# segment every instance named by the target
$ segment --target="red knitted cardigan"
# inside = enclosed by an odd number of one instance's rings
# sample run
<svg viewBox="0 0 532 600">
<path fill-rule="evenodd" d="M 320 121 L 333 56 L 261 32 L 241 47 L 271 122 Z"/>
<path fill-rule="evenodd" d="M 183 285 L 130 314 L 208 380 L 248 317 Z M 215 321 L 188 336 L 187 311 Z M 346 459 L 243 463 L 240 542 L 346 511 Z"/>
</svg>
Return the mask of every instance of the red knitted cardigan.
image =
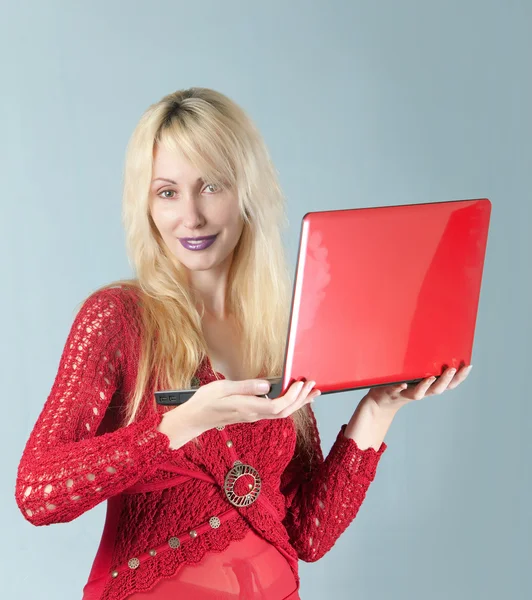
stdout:
<svg viewBox="0 0 532 600">
<path fill-rule="evenodd" d="M 139 299 L 131 289 L 116 287 L 92 293 L 76 315 L 63 351 L 54 384 L 27 442 L 18 467 L 15 496 L 23 516 L 35 526 L 70 521 L 107 499 L 107 514 L 101 541 L 86 585 L 84 599 L 121 600 L 136 591 L 151 590 L 161 578 L 172 577 L 183 563 L 195 564 L 208 552 L 221 552 L 234 540 L 242 539 L 250 527 L 285 555 L 299 584 L 297 560 L 316 561 L 325 554 L 354 519 L 375 476 L 378 463 L 385 448 L 360 450 L 354 440 L 345 437 L 343 424 L 328 455 L 324 460 L 314 413 L 308 406 L 313 421 L 312 453 L 296 450 L 296 432 L 292 418 L 235 424 L 207 431 L 178 449 L 170 449 L 168 437 L 156 429 L 166 408 L 155 404 L 151 382 L 136 422 L 127 426 L 120 425 L 120 410 L 134 388 L 140 350 Z M 246 506 L 234 507 L 224 489 L 228 472 L 241 462 L 255 469 L 237 479 L 233 492 L 241 498 L 252 489 L 257 500 Z M 207 357 L 196 371 L 201 385 L 217 377 Z"/>
</svg>

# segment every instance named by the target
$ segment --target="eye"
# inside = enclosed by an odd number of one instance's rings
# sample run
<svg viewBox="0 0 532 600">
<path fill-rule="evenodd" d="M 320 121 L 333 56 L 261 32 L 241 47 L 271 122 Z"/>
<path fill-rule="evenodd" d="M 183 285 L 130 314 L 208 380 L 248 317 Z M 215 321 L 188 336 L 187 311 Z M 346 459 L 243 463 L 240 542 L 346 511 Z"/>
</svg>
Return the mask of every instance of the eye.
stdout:
<svg viewBox="0 0 532 600">
<path fill-rule="evenodd" d="M 215 193 L 221 190 L 220 189 L 220 188 L 214 184 L 207 184 L 204 189 L 211 188 L 211 192 L 209 193 Z"/>
<path fill-rule="evenodd" d="M 162 194 L 170 193 L 175 194 L 175 191 L 170 189 L 166 189 L 168 190 L 162 190 L 158 195 L 164 199 L 171 199 L 175 197 L 173 196 L 166 196 Z"/>
</svg>

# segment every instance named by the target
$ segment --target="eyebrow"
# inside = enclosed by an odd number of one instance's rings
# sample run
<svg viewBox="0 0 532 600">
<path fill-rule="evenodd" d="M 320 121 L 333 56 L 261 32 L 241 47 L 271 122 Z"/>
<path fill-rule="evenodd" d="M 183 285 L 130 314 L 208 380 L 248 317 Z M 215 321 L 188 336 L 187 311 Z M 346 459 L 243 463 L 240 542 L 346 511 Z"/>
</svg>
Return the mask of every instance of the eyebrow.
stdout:
<svg viewBox="0 0 532 600">
<path fill-rule="evenodd" d="M 164 178 L 160 177 L 153 179 L 152 182 L 153 183 L 157 181 L 164 181 L 172 184 L 177 185 L 177 182 L 171 179 Z M 205 180 L 201 177 L 199 177 L 196 181 L 196 182 L 200 182 Z"/>
</svg>

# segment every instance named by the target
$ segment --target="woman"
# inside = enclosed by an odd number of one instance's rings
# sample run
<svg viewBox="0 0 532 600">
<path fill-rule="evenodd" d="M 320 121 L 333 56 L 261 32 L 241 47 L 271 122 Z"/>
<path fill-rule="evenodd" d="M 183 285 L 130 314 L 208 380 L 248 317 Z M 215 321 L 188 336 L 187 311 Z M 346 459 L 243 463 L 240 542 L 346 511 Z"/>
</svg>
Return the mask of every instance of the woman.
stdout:
<svg viewBox="0 0 532 600">
<path fill-rule="evenodd" d="M 440 377 L 427 379 L 415 386 L 397 385 L 373 389 L 363 398 L 348 423 L 342 426 L 326 460 L 322 455 L 318 430 L 310 405 L 319 394 L 312 381 L 294 383 L 283 397 L 272 400 L 262 396 L 269 388 L 263 378 L 281 373 L 290 297 L 290 284 L 280 233 L 284 213 L 282 193 L 262 138 L 246 114 L 227 97 L 210 89 L 194 88 L 169 94 L 145 112 L 131 137 L 126 158 L 123 204 L 128 246 L 137 278 L 108 285 L 91 294 L 77 314 L 67 339 L 53 387 L 26 445 L 17 473 L 16 500 L 25 518 L 36 526 L 69 521 L 107 499 L 107 515 L 101 542 L 84 591 L 84 600 L 194 598 L 297 599 L 299 584 L 297 560 L 316 561 L 329 550 L 358 513 L 385 447 L 384 437 L 398 409 L 409 402 L 455 387 L 465 379 L 470 369 L 446 370 Z M 155 405 L 154 390 L 187 387 L 193 382 L 202 386 L 185 405 L 169 408 Z"/>
</svg>

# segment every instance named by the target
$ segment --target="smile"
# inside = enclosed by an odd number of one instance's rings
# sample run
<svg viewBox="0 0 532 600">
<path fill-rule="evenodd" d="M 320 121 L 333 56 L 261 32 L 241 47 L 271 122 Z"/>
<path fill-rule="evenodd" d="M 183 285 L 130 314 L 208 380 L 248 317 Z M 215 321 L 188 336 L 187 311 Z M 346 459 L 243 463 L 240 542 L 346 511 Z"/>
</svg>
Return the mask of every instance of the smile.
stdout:
<svg viewBox="0 0 532 600">
<path fill-rule="evenodd" d="M 217 236 L 217 233 L 216 235 L 191 238 L 179 238 L 179 242 L 183 245 L 182 246 L 188 250 L 194 251 L 198 251 L 203 250 L 211 246 L 214 242 Z"/>
</svg>

